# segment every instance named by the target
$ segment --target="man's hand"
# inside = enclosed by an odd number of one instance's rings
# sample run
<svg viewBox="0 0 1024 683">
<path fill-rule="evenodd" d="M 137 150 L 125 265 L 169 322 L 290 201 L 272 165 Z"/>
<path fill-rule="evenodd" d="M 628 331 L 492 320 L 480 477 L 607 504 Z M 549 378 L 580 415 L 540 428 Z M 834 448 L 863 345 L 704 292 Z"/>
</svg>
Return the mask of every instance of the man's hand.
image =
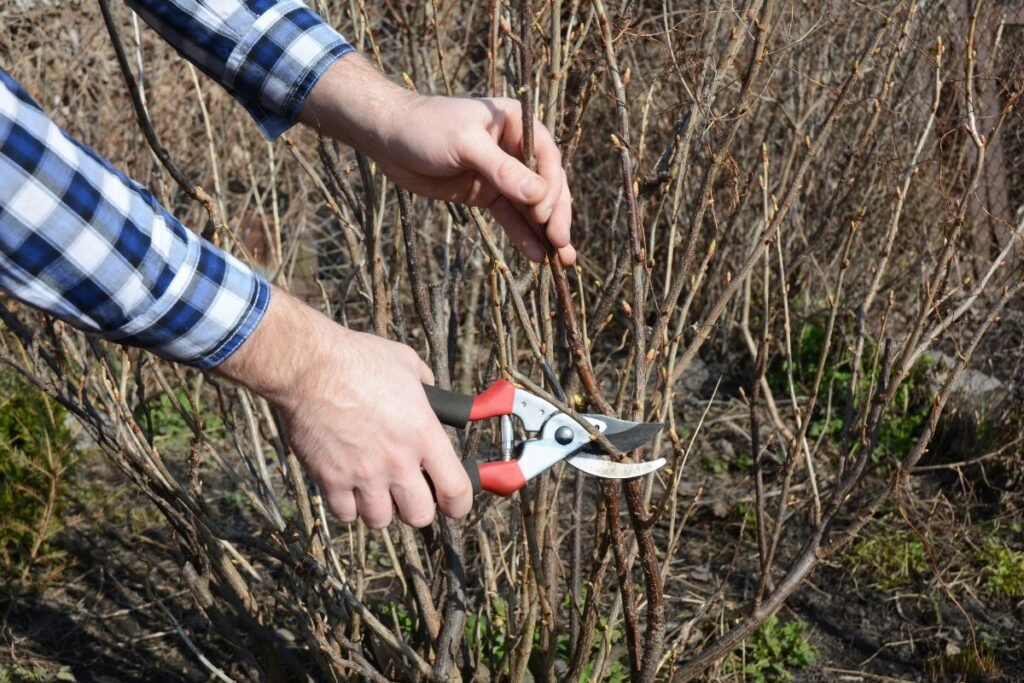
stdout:
<svg viewBox="0 0 1024 683">
<path fill-rule="evenodd" d="M 290 443 L 308 472 L 319 485 L 330 511 L 345 523 L 360 517 L 370 526 L 378 529 L 391 523 L 393 503 L 403 521 L 418 528 L 432 523 L 436 505 L 423 471 L 434 481 L 437 504 L 448 517 L 465 517 L 472 504 L 472 487 L 442 428 L 428 404 L 421 383 L 434 383 L 431 371 L 409 347 L 377 337 L 347 330 L 280 290 L 274 288 L 265 317 L 243 346 L 216 370 L 267 398 L 282 413 Z"/>
<path fill-rule="evenodd" d="M 575 251 L 570 242 L 571 200 L 558 149 L 546 128 L 535 119 L 534 131 L 537 174 L 522 164 L 523 130 L 521 108 L 516 100 L 501 98 L 477 99 L 420 96 L 391 82 L 359 55 L 350 54 L 337 61 L 321 78 L 306 101 L 300 120 L 374 158 L 391 181 L 417 194 L 489 209 L 519 250 L 534 262 L 544 260 L 547 242 L 556 248 L 560 259 L 565 265 L 575 261 Z"/>
</svg>

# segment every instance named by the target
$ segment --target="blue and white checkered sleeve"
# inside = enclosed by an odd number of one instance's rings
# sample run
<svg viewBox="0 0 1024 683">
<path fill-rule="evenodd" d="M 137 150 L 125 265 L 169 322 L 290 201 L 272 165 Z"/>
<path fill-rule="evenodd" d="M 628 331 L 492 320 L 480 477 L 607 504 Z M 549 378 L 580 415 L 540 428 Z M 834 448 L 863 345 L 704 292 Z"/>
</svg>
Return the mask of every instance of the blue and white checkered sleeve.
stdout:
<svg viewBox="0 0 1024 683">
<path fill-rule="evenodd" d="M 354 49 L 351 45 L 304 4 L 297 0 L 128 0 L 129 5 L 183 55 L 228 90 L 250 113 L 268 138 L 274 138 L 294 125 L 308 95 L 320 77 L 335 60 Z"/>
<path fill-rule="evenodd" d="M 269 303 L 269 285 L 241 262 L 201 239 L 164 210 L 149 192 L 58 128 L 7 73 L 0 69 L 0 287 L 24 303 L 43 310 L 79 328 L 118 343 L 145 348 L 165 358 L 203 368 L 214 367 L 230 356 L 255 329 Z"/>
</svg>

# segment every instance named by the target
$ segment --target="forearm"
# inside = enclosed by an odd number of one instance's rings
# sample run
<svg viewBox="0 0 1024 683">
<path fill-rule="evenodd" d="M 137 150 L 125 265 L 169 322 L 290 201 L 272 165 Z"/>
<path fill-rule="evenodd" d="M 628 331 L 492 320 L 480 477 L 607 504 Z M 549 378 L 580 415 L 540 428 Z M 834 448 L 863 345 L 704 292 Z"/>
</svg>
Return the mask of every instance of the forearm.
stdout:
<svg viewBox="0 0 1024 683">
<path fill-rule="evenodd" d="M 321 314 L 278 288 L 272 286 L 269 304 L 259 325 L 240 348 L 216 368 L 217 372 L 266 398 L 274 404 L 296 408 L 296 387 L 311 387 L 317 385 L 317 372 L 328 366 L 327 357 L 343 356 L 345 352 L 344 344 L 335 344 L 328 347 L 328 339 L 337 339 L 350 333 Z"/>
<path fill-rule="evenodd" d="M 394 133 L 399 127 L 397 117 L 418 99 L 418 95 L 390 80 L 365 58 L 354 52 L 335 62 L 327 69 L 309 95 L 299 116 L 300 121 L 327 136 L 338 140 L 374 158 L 394 143 Z"/>
<path fill-rule="evenodd" d="M 147 190 L 125 177 L 99 156 L 58 129 L 10 76 L 0 69 L 0 286 L 22 301 L 62 319 L 83 330 L 126 345 L 145 348 L 165 358 L 201 367 L 215 366 L 229 356 L 255 328 L 266 305 L 269 285 L 243 264 L 185 228 L 163 208 Z"/>
</svg>

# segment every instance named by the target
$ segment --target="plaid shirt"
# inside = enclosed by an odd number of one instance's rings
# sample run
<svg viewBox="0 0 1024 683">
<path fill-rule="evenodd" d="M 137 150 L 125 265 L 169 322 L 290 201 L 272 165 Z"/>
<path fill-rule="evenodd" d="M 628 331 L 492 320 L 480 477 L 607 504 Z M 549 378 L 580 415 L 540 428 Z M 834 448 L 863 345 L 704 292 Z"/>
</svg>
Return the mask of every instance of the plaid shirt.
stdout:
<svg viewBox="0 0 1024 683">
<path fill-rule="evenodd" d="M 257 326 L 269 302 L 269 284 L 241 262 L 198 237 L 162 208 L 149 191 L 119 172 L 97 154 L 59 129 L 8 73 L 0 69 L 0 287 L 23 302 L 117 343 L 145 348 L 165 358 L 203 368 L 216 366 L 233 353 Z M 132 0 L 132 7 L 188 59 L 220 83 L 247 109 L 269 138 L 293 125 L 308 94 L 328 66 L 352 48 L 314 13 L 296 0 Z"/>
</svg>

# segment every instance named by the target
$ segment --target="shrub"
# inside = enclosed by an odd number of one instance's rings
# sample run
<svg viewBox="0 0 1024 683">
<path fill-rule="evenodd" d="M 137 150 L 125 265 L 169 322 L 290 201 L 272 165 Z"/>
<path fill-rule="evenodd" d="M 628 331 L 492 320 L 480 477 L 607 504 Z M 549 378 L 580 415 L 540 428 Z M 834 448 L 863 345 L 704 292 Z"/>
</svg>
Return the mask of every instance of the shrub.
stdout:
<svg viewBox="0 0 1024 683">
<path fill-rule="evenodd" d="M 74 460 L 74 451 L 69 430 L 65 425 L 66 412 L 57 404 L 6 370 L 0 370 L 0 579 L 4 584 L 24 587 L 44 582 L 63 566 L 62 554 L 51 546 L 50 541 L 64 527 L 62 497 Z"/>
</svg>

